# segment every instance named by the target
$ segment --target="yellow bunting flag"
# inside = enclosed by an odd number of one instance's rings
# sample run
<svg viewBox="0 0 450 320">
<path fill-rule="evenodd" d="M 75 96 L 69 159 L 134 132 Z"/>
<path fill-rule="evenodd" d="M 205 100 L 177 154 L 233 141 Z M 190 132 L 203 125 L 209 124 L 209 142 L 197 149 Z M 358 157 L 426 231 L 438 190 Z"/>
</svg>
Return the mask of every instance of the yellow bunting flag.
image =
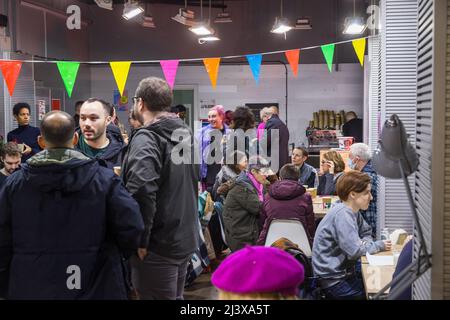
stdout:
<svg viewBox="0 0 450 320">
<path fill-rule="evenodd" d="M 130 61 L 122 61 L 118 62 L 110 62 L 110 66 L 114 75 L 115 81 L 122 97 L 123 93 L 127 79 L 130 67 L 132 62 Z"/>
<path fill-rule="evenodd" d="M 355 52 L 356 53 L 358 58 L 361 65 L 362 67 L 364 63 L 364 58 L 366 43 L 366 38 L 361 38 L 359 39 L 353 40 L 352 42 Z"/>
<path fill-rule="evenodd" d="M 220 63 L 221 58 L 206 58 L 202 60 L 204 61 L 203 62 L 210 78 L 211 83 L 213 88 L 216 88 L 216 86 L 218 74 Z"/>
<path fill-rule="evenodd" d="M 285 52 L 286 57 L 290 65 L 294 75 L 295 75 L 296 78 L 298 75 L 298 70 L 299 58 L 300 50 L 298 49 L 294 49 L 296 50 L 289 50 Z"/>
</svg>

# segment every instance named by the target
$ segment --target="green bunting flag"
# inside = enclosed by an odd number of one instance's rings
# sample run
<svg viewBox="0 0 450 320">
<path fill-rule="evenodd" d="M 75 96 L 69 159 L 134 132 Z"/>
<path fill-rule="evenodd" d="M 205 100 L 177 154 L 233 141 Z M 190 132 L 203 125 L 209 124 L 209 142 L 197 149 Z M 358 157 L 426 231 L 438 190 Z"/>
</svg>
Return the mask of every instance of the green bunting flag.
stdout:
<svg viewBox="0 0 450 320">
<path fill-rule="evenodd" d="M 330 44 L 326 45 L 322 45 L 321 48 L 326 61 L 328 66 L 329 72 L 332 72 L 333 57 L 334 55 L 335 44 Z"/>
<path fill-rule="evenodd" d="M 69 97 L 70 99 L 72 94 L 73 89 L 76 79 L 80 63 L 76 62 L 57 62 L 57 66 Z"/>
</svg>

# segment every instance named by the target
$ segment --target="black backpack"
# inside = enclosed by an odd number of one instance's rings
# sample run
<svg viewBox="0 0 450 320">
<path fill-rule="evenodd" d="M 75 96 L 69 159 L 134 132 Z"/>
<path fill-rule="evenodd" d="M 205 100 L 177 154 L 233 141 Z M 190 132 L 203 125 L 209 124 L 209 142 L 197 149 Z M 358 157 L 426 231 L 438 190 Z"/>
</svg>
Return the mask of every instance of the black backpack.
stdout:
<svg viewBox="0 0 450 320">
<path fill-rule="evenodd" d="M 311 258 L 306 255 L 297 245 L 286 238 L 281 238 L 270 245 L 280 249 L 288 253 L 294 257 L 298 261 L 303 265 L 304 269 L 304 282 L 300 285 L 299 289 L 301 290 L 301 297 L 304 298 L 311 297 L 313 292 L 317 287 L 316 283 L 316 279 L 314 278 Z"/>
</svg>

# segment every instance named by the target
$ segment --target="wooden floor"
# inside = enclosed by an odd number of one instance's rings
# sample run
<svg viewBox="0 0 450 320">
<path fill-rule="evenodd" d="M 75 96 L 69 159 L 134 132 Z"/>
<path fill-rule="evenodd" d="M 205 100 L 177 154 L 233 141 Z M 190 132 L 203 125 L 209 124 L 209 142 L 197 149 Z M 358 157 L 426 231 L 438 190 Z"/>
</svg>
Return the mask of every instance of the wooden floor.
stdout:
<svg viewBox="0 0 450 320">
<path fill-rule="evenodd" d="M 185 300 L 217 300 L 218 293 L 216 288 L 212 286 L 210 281 L 211 273 L 203 273 L 196 279 L 190 287 L 185 288 L 184 297 Z"/>
</svg>

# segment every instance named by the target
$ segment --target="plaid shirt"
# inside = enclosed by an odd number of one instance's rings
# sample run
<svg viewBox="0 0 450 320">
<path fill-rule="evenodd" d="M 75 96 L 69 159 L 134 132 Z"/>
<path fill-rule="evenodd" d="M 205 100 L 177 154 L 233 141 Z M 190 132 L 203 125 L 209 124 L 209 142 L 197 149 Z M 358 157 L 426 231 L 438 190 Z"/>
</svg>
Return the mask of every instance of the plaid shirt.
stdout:
<svg viewBox="0 0 450 320">
<path fill-rule="evenodd" d="M 369 175 L 371 178 L 372 185 L 371 186 L 371 192 L 373 199 L 370 203 L 368 209 L 364 211 L 362 210 L 360 211 L 362 215 L 365 220 L 372 228 L 372 236 L 376 239 L 377 223 L 377 201 L 378 179 L 377 174 L 372 167 L 370 160 L 361 171 Z"/>
</svg>

